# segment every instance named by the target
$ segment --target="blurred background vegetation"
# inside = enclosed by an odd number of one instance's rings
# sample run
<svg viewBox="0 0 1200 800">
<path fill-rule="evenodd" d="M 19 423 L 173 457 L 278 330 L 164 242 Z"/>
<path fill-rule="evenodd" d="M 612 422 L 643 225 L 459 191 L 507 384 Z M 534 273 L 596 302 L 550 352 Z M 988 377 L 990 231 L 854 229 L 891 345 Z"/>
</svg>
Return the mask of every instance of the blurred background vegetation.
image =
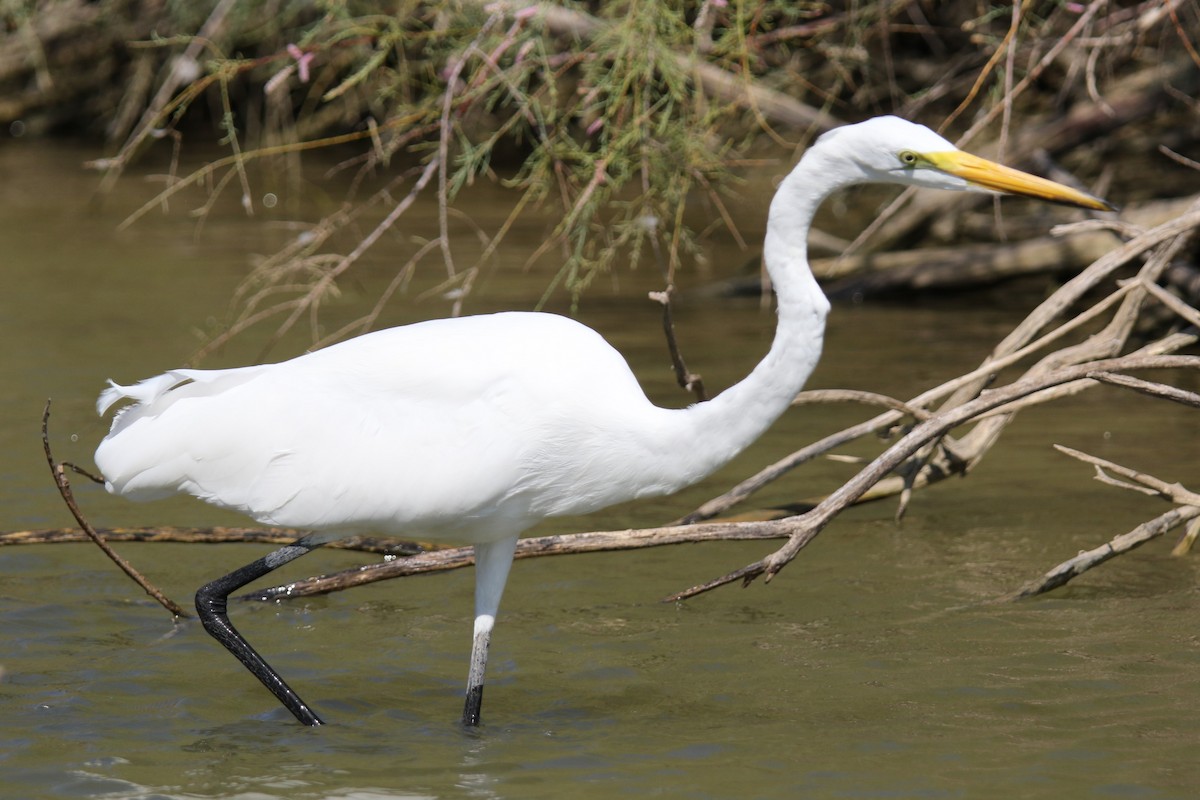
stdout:
<svg viewBox="0 0 1200 800">
<path fill-rule="evenodd" d="M 231 197 L 253 213 L 256 181 L 298 170 L 304 153 L 326 147 L 355 179 L 345 201 L 258 265 L 241 289 L 223 337 L 265 322 L 280 334 L 315 309 L 367 250 L 420 199 L 437 204 L 437 222 L 411 260 L 400 268 L 382 303 L 427 262 L 445 273 L 439 291 L 463 301 L 515 222 L 531 215 L 547 228 L 535 256 L 561 265 L 545 290 L 578 297 L 598 274 L 651 259 L 664 269 L 667 286 L 694 258 L 707 232 L 724 227 L 739 241 L 739 180 L 751 167 L 777 164 L 780 174 L 814 136 L 836 125 L 890 112 L 928 124 L 967 148 L 1111 195 L 1124 205 L 1195 193 L 1200 123 L 1200 4 L 1193 0 L 989 3 L 978 0 L 853 2 L 735 0 L 533 3 L 478 0 L 377 2 L 118 0 L 4 0 L 0 8 L 0 130 L 8 136 L 72 135 L 103 142 L 109 154 L 93 163 L 106 187 L 147 154 L 170 161 L 170 183 L 127 222 L 180 192 L 201 190 L 205 207 Z M 498 229 L 477 231 L 478 245 L 465 260 L 449 234 L 459 195 L 482 180 L 502 184 L 512 192 L 512 212 Z M 873 233 L 876 246 L 955 236 L 946 230 L 945 199 L 932 199 Z"/>
</svg>

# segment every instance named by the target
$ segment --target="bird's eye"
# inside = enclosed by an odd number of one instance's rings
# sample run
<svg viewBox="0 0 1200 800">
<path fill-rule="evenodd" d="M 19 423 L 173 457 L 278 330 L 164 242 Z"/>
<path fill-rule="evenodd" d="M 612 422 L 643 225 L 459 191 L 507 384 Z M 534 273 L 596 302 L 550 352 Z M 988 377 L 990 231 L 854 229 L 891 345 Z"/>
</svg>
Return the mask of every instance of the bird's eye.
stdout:
<svg viewBox="0 0 1200 800">
<path fill-rule="evenodd" d="M 919 155 L 915 152 L 906 150 L 899 153 L 898 157 L 902 164 L 907 167 L 914 167 L 918 165 L 921 160 Z"/>
</svg>

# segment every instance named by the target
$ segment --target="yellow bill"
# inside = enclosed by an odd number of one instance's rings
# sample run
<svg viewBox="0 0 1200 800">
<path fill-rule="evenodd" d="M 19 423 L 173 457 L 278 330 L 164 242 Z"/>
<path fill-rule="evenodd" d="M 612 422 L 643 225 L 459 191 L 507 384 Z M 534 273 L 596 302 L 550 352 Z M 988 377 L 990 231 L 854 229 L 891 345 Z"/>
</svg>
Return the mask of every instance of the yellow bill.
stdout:
<svg viewBox="0 0 1200 800">
<path fill-rule="evenodd" d="M 1102 199 L 1064 185 L 995 163 L 962 151 L 931 152 L 923 155 L 930 165 L 942 171 L 959 177 L 978 187 L 1007 194 L 1018 195 L 1095 210 L 1112 211 L 1116 210 L 1115 206 Z"/>
</svg>

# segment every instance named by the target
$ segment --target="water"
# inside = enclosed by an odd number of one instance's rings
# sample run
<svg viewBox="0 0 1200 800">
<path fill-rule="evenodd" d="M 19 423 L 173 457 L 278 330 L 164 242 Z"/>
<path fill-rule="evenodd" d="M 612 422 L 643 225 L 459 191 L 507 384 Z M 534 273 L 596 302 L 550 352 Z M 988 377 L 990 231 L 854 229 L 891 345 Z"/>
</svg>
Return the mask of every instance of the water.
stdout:
<svg viewBox="0 0 1200 800">
<path fill-rule="evenodd" d="M 466 732 L 457 725 L 469 643 L 471 571 L 394 581 L 328 597 L 232 610 L 245 634 L 331 724 L 303 729 L 194 623 L 175 624 L 88 544 L 0 548 L 0 779 L 5 797 L 217 798 L 1010 797 L 1186 798 L 1199 786 L 1197 560 L 1169 558 L 1169 541 L 1152 544 L 1043 599 L 1009 606 L 984 602 L 1163 510 L 1160 503 L 1095 485 L 1087 470 L 1048 449 L 1055 440 L 1186 483 L 1194 478 L 1196 414 L 1109 390 L 1025 414 L 973 476 L 921 493 L 901 525 L 883 502 L 844 514 L 769 586 L 727 588 L 685 604 L 662 604 L 659 598 L 763 556 L 770 543 L 715 544 L 523 561 L 515 565 L 493 646 L 482 729 Z M 287 234 L 281 225 L 264 229 L 231 212 L 214 217 L 198 239 L 182 206 L 118 234 L 114 224 L 150 191 L 135 173 L 102 211 L 88 210 L 95 179 L 77 167 L 96 153 L 64 145 L 8 143 L 0 151 L 0 236 L 6 285 L 3 326 L 3 530 L 70 526 L 42 459 L 38 431 L 44 399 L 55 398 L 52 433 L 58 457 L 85 463 L 105 428 L 91 407 L 104 378 L 134 379 L 178 363 L 192 352 L 209 317 L 220 315 L 252 252 L 267 252 Z M 910 396 L 971 366 L 1029 304 L 1001 308 L 864 306 L 835 308 L 824 362 L 811 382 Z M 759 466 L 863 415 L 839 406 L 792 413 L 727 470 L 686 493 L 546 526 L 538 532 L 650 526 L 680 515 Z M 769 343 L 771 319 L 752 302 L 690 299 L 678 311 L 688 359 L 715 391 L 745 373 Z M 659 401 L 684 404 L 665 366 L 655 307 L 643 299 L 656 277 L 646 272 L 602 283 L 582 304 L 581 317 L 616 341 Z M 118 545 L 168 595 L 185 603 L 197 585 L 265 552 L 251 545 Z M 136 506 L 78 482 L 77 494 L 94 523 L 109 525 L 212 525 L 240 521 L 187 499 Z M 755 504 L 785 503 L 827 491 L 851 469 L 823 461 L 765 491 Z M 472 309 L 532 306 L 546 277 L 509 270 Z M 333 571 L 372 558 L 329 550 L 289 565 L 281 579 Z M 393 322 L 445 311 L 433 302 L 396 306 Z M 371 276 L 348 286 L 345 314 L 370 295 Z M 246 342 L 212 362 L 234 364 L 258 347 Z M 484 220 L 497 206 L 492 196 L 468 212 Z"/>
</svg>

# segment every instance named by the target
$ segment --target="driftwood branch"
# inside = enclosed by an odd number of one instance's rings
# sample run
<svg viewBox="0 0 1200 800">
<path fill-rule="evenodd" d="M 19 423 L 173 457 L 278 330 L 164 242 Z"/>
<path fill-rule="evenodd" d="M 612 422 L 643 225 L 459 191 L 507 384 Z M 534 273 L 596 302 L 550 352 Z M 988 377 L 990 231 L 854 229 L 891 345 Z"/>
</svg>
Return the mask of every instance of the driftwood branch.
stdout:
<svg viewBox="0 0 1200 800">
<path fill-rule="evenodd" d="M 793 399 L 792 406 L 798 406 L 823 403 L 854 403 L 891 409 L 918 420 L 928 419 L 931 413 L 926 409 L 889 396 L 870 391 L 837 389 L 805 390 Z"/>
<path fill-rule="evenodd" d="M 1132 469 L 1078 450 L 1060 445 L 1055 445 L 1055 449 L 1064 454 L 1094 466 L 1097 470 L 1097 479 L 1102 482 L 1152 495 L 1178 504 L 1200 506 L 1200 494 L 1189 491 L 1178 483 L 1169 483 L 1144 472 Z M 1114 480 L 1108 477 L 1109 473 L 1120 476 L 1125 482 Z"/>
<path fill-rule="evenodd" d="M 1132 389 L 1151 396 L 1166 399 L 1196 408 L 1200 408 L 1200 395 L 1195 393 L 1161 383 L 1151 382 L 1128 376 L 1097 372 L 1087 376 L 1094 380 Z"/>
<path fill-rule="evenodd" d="M 1029 583 L 1012 593 L 1001 597 L 997 601 L 1014 601 L 1042 594 L 1062 586 L 1083 573 L 1117 556 L 1128 552 L 1165 533 L 1183 523 L 1200 517 L 1200 507 L 1182 506 L 1173 509 L 1096 548 L 1083 552 L 1053 568 L 1040 578 Z"/>
<path fill-rule="evenodd" d="M 121 570 L 174 616 L 178 618 L 191 616 L 177 604 L 168 598 L 137 570 L 111 548 L 104 539 L 85 519 L 75 500 L 68 480 L 65 473 L 64 463 L 54 461 L 49 438 L 48 429 L 51 407 L 51 401 L 47 399 L 42 418 L 42 438 L 45 457 L 58 490 L 68 508 L 84 532 Z"/>
<path fill-rule="evenodd" d="M 1071 448 L 1055 445 L 1057 451 L 1095 467 L 1097 480 L 1104 484 L 1157 497 L 1175 503 L 1177 507 L 1114 538 L 1104 545 L 1082 552 L 1051 569 L 1041 577 L 1002 597 L 998 601 L 1014 601 L 1042 594 L 1060 587 L 1087 571 L 1115 557 L 1128 552 L 1184 523 L 1191 523 L 1172 555 L 1182 555 L 1188 551 L 1200 531 L 1200 495 L 1187 489 L 1178 483 L 1170 483 L 1154 476 Z M 1150 392 L 1151 396 L 1162 397 L 1158 392 Z M 1142 391 L 1141 387 L 1134 385 L 1135 390 Z"/>
<path fill-rule="evenodd" d="M 807 513 L 781 521 L 790 527 L 789 541 L 774 553 L 740 569 L 673 595 L 667 600 L 683 600 L 739 580 L 744 586 L 761 575 L 767 582 L 817 536 L 834 517 L 881 479 L 930 442 L 978 416 L 1045 389 L 1075 381 L 1084 380 L 1093 372 L 1119 372 L 1148 369 L 1200 369 L 1200 357 L 1182 356 L 1143 356 L 1135 355 L 1108 359 L 1088 364 L 1068 366 L 997 389 L 985 392 L 975 399 L 937 415 L 919 424 L 848 482 Z"/>
<path fill-rule="evenodd" d="M 636 549 L 685 543 L 782 538 L 788 535 L 786 527 L 773 521 L 764 523 L 715 523 L 634 530 L 594 532 L 526 538 L 519 541 L 514 555 L 516 559 L 544 556 Z M 243 599 L 271 600 L 323 594 L 377 581 L 419 574 L 456 569 L 474 564 L 473 547 L 466 546 L 433 551 L 391 561 L 363 566 L 248 593 Z"/>
<path fill-rule="evenodd" d="M 160 543 L 198 543 L 213 544 L 230 543 L 263 544 L 280 546 L 292 543 L 309 532 L 300 530 L 282 528 L 200 527 L 184 528 L 164 526 L 160 527 L 93 527 L 94 532 L 108 542 Z M 389 556 L 414 555 L 428 550 L 427 545 L 378 537 L 354 536 L 327 543 L 324 548 L 366 552 Z M 0 534 L 0 547 L 39 544 L 65 544 L 93 541 L 86 532 L 72 528 L 54 528 L 4 532 Z"/>
</svg>

